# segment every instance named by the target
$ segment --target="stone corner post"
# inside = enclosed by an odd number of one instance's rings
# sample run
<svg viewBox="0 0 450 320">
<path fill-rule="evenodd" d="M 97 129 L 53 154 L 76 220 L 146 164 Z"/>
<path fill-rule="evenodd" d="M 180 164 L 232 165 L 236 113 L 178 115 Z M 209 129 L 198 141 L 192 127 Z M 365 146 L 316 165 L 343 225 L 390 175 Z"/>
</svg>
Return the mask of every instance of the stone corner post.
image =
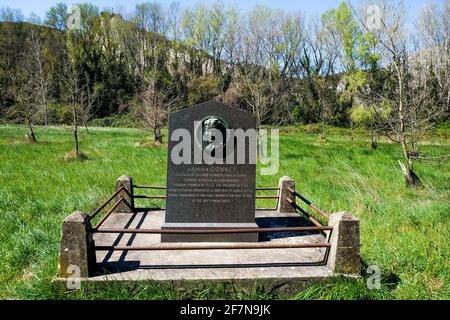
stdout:
<svg viewBox="0 0 450 320">
<path fill-rule="evenodd" d="M 95 274 L 96 263 L 95 246 L 93 238 L 90 217 L 78 211 L 72 213 L 63 220 L 61 234 L 58 271 L 59 277 L 64 278 L 86 278 Z"/>
<path fill-rule="evenodd" d="M 287 199 L 288 198 L 292 200 L 295 204 L 295 196 L 287 189 L 289 188 L 293 189 L 295 192 L 295 181 L 289 177 L 285 176 L 279 179 L 279 196 L 278 200 L 277 209 L 278 213 L 294 213 L 297 211 L 296 210 Z"/>
<path fill-rule="evenodd" d="M 357 275 L 360 275 L 360 224 L 358 219 L 349 213 L 344 212 L 330 214 L 328 226 L 333 227 L 329 241 L 331 245 L 328 258 L 328 265 L 334 273 Z"/>
<path fill-rule="evenodd" d="M 126 190 L 123 190 L 116 196 L 115 201 L 116 203 L 122 196 L 125 201 L 118 205 L 114 211 L 114 212 L 129 213 L 133 213 L 134 209 L 133 186 L 132 178 L 126 175 L 123 175 L 116 180 L 116 191 L 123 186 Z"/>
</svg>

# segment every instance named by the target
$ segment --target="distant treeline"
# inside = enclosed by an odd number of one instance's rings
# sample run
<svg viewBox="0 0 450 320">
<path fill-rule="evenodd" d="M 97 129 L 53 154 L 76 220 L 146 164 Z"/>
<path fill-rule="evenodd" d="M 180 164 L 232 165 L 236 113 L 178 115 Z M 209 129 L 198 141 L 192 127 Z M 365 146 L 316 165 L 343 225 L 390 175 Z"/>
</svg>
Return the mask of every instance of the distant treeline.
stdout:
<svg viewBox="0 0 450 320">
<path fill-rule="evenodd" d="M 156 2 L 138 4 L 131 15 L 112 9 L 101 9 L 89 3 L 81 4 L 73 12 L 62 2 L 49 9 L 43 22 L 35 14 L 26 20 L 18 10 L 3 8 L 0 14 L 0 56 L 0 115 L 7 120 L 23 120 L 23 107 L 18 111 L 13 107 L 26 104 L 33 105 L 33 121 L 37 123 L 71 123 L 73 119 L 72 103 L 78 105 L 80 121 L 127 114 L 148 124 L 158 115 L 163 122 L 165 113 L 211 99 L 218 99 L 253 113 L 259 124 L 325 123 L 346 127 L 353 122 L 374 125 L 382 120 L 392 116 L 395 98 L 399 92 L 398 74 L 406 80 L 400 85 L 405 94 L 401 100 L 416 99 L 407 95 L 415 90 L 413 81 L 421 81 L 427 90 L 426 100 L 446 113 L 449 107 L 448 78 L 448 27 L 449 5 L 447 0 L 442 6 L 430 5 L 424 9 L 416 30 L 406 30 L 402 5 L 378 4 L 388 24 L 376 30 L 365 24 L 372 19 L 364 8 L 352 8 L 346 2 L 316 18 L 306 17 L 301 13 L 272 9 L 260 5 L 247 12 L 218 2 L 210 6 L 198 5 L 192 8 L 183 8 L 177 3 L 167 6 Z M 145 108 L 145 103 L 153 103 L 151 115 Z M 157 102 L 163 110 L 154 110 Z M 401 70 L 395 71 L 399 60 Z"/>
</svg>

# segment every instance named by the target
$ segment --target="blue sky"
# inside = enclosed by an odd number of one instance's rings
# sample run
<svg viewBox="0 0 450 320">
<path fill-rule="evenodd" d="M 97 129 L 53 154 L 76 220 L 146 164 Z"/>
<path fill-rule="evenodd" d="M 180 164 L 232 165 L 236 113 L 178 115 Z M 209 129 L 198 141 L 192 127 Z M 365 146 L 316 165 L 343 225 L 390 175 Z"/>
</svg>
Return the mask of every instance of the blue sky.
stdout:
<svg viewBox="0 0 450 320">
<path fill-rule="evenodd" d="M 82 1 L 46 0 L 0 0 L 0 7 L 8 6 L 14 8 L 21 9 L 24 15 L 27 16 L 32 12 L 37 13 L 40 17 L 44 17 L 47 10 L 58 2 L 64 2 L 70 5 L 81 2 L 90 2 L 101 8 L 108 7 L 121 7 L 128 11 L 132 11 L 136 3 L 147 2 L 144 0 L 92 0 Z M 287 11 L 296 11 L 300 10 L 308 15 L 319 15 L 329 9 L 336 7 L 343 0 L 253 0 L 239 1 L 233 0 L 229 1 L 223 0 L 223 3 L 229 3 L 236 4 L 244 10 L 252 7 L 257 4 L 264 4 L 274 8 L 281 8 Z M 415 21 L 419 13 L 421 7 L 429 0 L 408 0 L 405 1 L 409 14 L 409 24 Z M 215 0 L 180 0 L 181 6 L 192 6 L 199 2 L 207 4 L 215 2 Z M 352 0 L 351 3 L 357 3 L 357 0 Z M 159 1 L 170 3 L 173 1 Z"/>
</svg>

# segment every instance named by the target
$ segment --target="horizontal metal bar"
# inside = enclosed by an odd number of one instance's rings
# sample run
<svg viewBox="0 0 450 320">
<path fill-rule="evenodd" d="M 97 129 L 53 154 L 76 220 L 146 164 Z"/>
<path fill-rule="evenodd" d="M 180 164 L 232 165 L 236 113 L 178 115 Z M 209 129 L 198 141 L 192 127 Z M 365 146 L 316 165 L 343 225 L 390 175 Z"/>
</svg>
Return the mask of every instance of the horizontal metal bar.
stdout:
<svg viewBox="0 0 450 320">
<path fill-rule="evenodd" d="M 134 188 L 149 189 L 158 189 L 160 190 L 165 189 L 168 187 L 162 186 L 155 186 L 139 185 L 133 185 Z"/>
<path fill-rule="evenodd" d="M 91 220 L 92 219 L 113 199 L 123 190 L 127 190 L 123 187 L 125 186 L 122 186 L 114 192 L 106 201 L 93 212 L 90 216 Z"/>
<path fill-rule="evenodd" d="M 167 197 L 165 196 L 149 196 L 141 195 L 137 195 L 135 196 L 134 197 L 134 198 L 141 199 L 164 199 Z"/>
<path fill-rule="evenodd" d="M 95 246 L 95 250 L 102 251 L 143 251 L 166 250 L 211 250 L 234 249 L 285 249 L 308 248 L 328 248 L 332 245 L 328 243 L 305 243 L 297 244 L 293 243 L 289 244 L 275 244 L 253 243 L 227 243 L 223 244 L 210 244 L 206 245 L 202 244 L 161 244 L 150 246 Z"/>
<path fill-rule="evenodd" d="M 139 199 L 164 199 L 167 197 L 165 196 L 153 196 L 139 195 L 135 195 L 134 198 Z M 255 196 L 255 199 L 278 199 L 278 196 Z"/>
<path fill-rule="evenodd" d="M 119 205 L 120 204 L 125 201 L 124 197 L 120 197 L 120 198 L 108 212 L 103 217 L 97 224 L 94 228 L 94 229 L 98 229 L 106 220 L 113 212 Z"/>
<path fill-rule="evenodd" d="M 296 191 L 289 187 L 287 189 L 295 196 L 299 198 L 304 202 L 314 211 L 319 214 L 323 217 L 327 219 L 329 218 L 328 214 L 323 211 L 316 206 L 310 201 L 304 197 Z"/>
<path fill-rule="evenodd" d="M 287 197 L 287 201 L 295 208 L 303 213 L 312 223 L 318 227 L 320 227 L 323 225 L 313 217 L 307 212 L 304 210 L 299 206 L 292 200 L 288 198 Z"/>
<path fill-rule="evenodd" d="M 292 187 L 287 187 L 288 191 L 295 196 L 298 197 L 308 205 L 311 205 L 311 202 L 296 191 L 291 188 Z"/>
<path fill-rule="evenodd" d="M 312 210 L 319 214 L 323 217 L 327 219 L 329 219 L 329 215 L 324 212 L 313 204 L 312 205 L 312 202 L 310 206 Z"/>
<path fill-rule="evenodd" d="M 142 234 L 229 234 L 252 233 L 286 232 L 308 232 L 317 231 L 332 230 L 332 227 L 324 227 L 326 226 L 319 227 L 293 227 L 271 228 L 238 228 L 216 229 L 147 229 L 134 229 L 112 228 L 108 228 L 94 229 L 94 232 L 101 233 L 119 233 Z"/>
</svg>

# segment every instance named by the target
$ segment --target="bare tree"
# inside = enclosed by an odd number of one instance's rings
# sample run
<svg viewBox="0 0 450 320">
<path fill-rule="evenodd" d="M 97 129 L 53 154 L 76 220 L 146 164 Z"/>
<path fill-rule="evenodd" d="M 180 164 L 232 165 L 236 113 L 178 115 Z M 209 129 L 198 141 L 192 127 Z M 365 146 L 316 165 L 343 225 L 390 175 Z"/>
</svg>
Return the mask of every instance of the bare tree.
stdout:
<svg viewBox="0 0 450 320">
<path fill-rule="evenodd" d="M 422 72 L 428 72 L 428 76 L 432 76 L 436 85 L 437 101 L 442 107 L 442 111 L 448 115 L 450 111 L 450 1 L 447 0 L 439 4 L 433 1 L 424 6 L 420 15 L 416 28 L 419 30 L 416 34 L 420 51 L 420 61 L 429 66 L 429 70 L 422 70 Z"/>
<path fill-rule="evenodd" d="M 48 103 L 50 92 L 51 80 L 50 75 L 51 73 L 44 69 L 45 62 L 44 59 L 44 55 L 42 51 L 41 37 L 38 30 L 37 32 L 33 27 L 30 27 L 28 43 L 29 51 L 29 64 L 30 72 L 32 75 L 32 79 L 34 90 L 36 97 L 35 99 L 38 107 L 38 112 L 42 114 L 45 126 L 47 126 L 49 121 L 48 107 Z"/>
<path fill-rule="evenodd" d="M 164 90 L 155 91 L 151 84 L 147 89 L 142 92 L 140 98 L 141 104 L 138 108 L 137 112 L 143 122 L 145 127 L 151 129 L 154 135 L 155 142 L 163 143 L 162 129 L 166 121 L 171 108 L 176 104 L 177 98 L 170 98 L 170 90 Z"/>
<path fill-rule="evenodd" d="M 308 84 L 309 90 L 312 96 L 313 104 L 317 102 L 318 104 L 319 117 L 322 123 L 322 138 L 325 138 L 325 125 L 327 121 L 327 113 L 332 107 L 332 103 L 328 97 L 329 93 L 332 89 L 329 84 L 329 78 L 334 72 L 335 64 L 339 55 L 339 42 L 336 34 L 326 29 L 320 19 L 312 19 L 305 34 L 305 40 L 302 44 L 298 58 L 295 62 L 296 64 L 297 76 L 305 78 Z"/>
<path fill-rule="evenodd" d="M 37 108 L 33 98 L 33 85 L 32 80 L 28 79 L 23 81 L 19 88 L 17 88 L 16 98 L 17 102 L 8 112 L 10 116 L 24 122 L 27 126 L 29 130 L 29 134 L 26 135 L 27 140 L 32 143 L 36 142 L 36 136 L 33 127 L 36 115 Z"/>
<path fill-rule="evenodd" d="M 248 110 L 254 114 L 258 127 L 270 118 L 275 119 L 281 123 L 289 122 L 290 104 L 286 101 L 290 98 L 289 94 L 293 82 L 291 77 L 295 75 L 295 61 L 303 39 L 302 28 L 302 15 L 298 13 L 285 13 L 280 10 L 273 10 L 265 6 L 255 6 L 246 19 L 230 29 L 231 33 L 227 38 L 235 43 L 237 50 L 226 46 L 226 53 L 228 57 L 234 59 L 234 79 L 228 91 L 224 96 L 224 100 L 237 100 L 247 106 Z M 234 20 L 240 21 L 235 14 Z M 239 31 L 233 31 L 239 27 Z"/>
<path fill-rule="evenodd" d="M 81 107 L 83 103 L 83 88 L 81 84 L 79 72 L 71 62 L 69 57 L 64 65 L 63 74 L 63 80 L 65 87 L 65 99 L 70 109 L 72 117 L 72 125 L 70 129 L 74 140 L 74 150 L 66 154 L 65 159 L 69 160 L 74 158 L 80 160 L 86 159 L 86 156 L 80 152 L 79 141 L 79 126 L 82 122 L 82 116 Z"/>
<path fill-rule="evenodd" d="M 242 100 L 249 108 L 251 113 L 255 116 L 256 122 L 256 127 L 258 131 L 263 122 L 267 120 L 270 114 L 271 110 L 268 94 L 268 84 L 261 79 L 255 80 L 240 73 L 238 77 L 235 80 L 233 86 L 237 90 L 238 94 L 238 99 Z"/>
<path fill-rule="evenodd" d="M 381 1 L 377 3 L 381 11 L 379 30 L 367 27 L 365 15 L 360 15 L 360 21 L 368 32 L 372 32 L 383 49 L 382 56 L 389 72 L 389 76 L 382 91 L 376 92 L 380 100 L 389 105 L 390 113 L 384 121 L 384 129 L 388 137 L 400 145 L 403 157 L 408 164 L 399 163 L 406 180 L 407 186 L 421 186 L 422 182 L 414 171 L 414 162 L 419 154 L 419 144 L 420 138 L 435 122 L 442 114 L 433 102 L 433 93 L 430 87 L 431 81 L 430 75 L 426 71 L 430 65 L 420 58 L 422 48 L 412 53 L 407 50 L 411 46 L 407 41 L 406 32 L 404 27 L 405 21 L 405 13 L 403 3 L 394 3 L 386 1 Z"/>
<path fill-rule="evenodd" d="M 96 100 L 95 92 L 90 92 L 89 86 L 85 86 L 85 90 L 80 91 L 80 116 L 81 122 L 85 128 L 86 132 L 89 133 L 88 126 L 88 122 L 93 118 L 98 107 L 97 98 Z"/>
<path fill-rule="evenodd" d="M 241 39 L 243 35 L 243 18 L 239 13 L 237 7 L 229 7 L 226 12 L 225 31 L 225 38 L 223 52 L 224 50 L 224 59 L 231 75 L 233 74 L 235 69 L 235 65 L 239 62 L 239 54 L 241 47 Z"/>
<path fill-rule="evenodd" d="M 255 116 L 257 129 L 259 129 L 261 123 L 267 119 L 270 110 L 267 87 L 268 65 L 266 52 L 263 45 L 265 33 L 265 28 L 268 22 L 269 9 L 263 6 L 256 6 L 241 25 L 240 36 L 241 45 L 237 53 L 239 64 L 235 71 L 235 78 L 229 91 L 234 93 L 234 97 L 244 103 L 250 112 Z M 232 54 L 231 47 L 228 52 Z"/>
<path fill-rule="evenodd" d="M 36 136 L 32 126 L 36 120 L 42 105 L 42 92 L 46 98 L 48 83 L 43 79 L 45 76 L 42 68 L 42 56 L 40 52 L 40 41 L 32 27 L 29 30 L 30 35 L 27 39 L 24 47 L 24 51 L 20 53 L 20 59 L 22 63 L 22 67 L 13 75 L 12 83 L 16 83 L 15 93 L 17 102 L 9 111 L 10 116 L 26 123 L 29 129 L 30 133 L 26 135 L 27 139 L 31 142 L 36 142 Z M 35 52 L 39 49 L 39 53 Z M 41 89 L 45 91 L 44 93 Z"/>
</svg>

